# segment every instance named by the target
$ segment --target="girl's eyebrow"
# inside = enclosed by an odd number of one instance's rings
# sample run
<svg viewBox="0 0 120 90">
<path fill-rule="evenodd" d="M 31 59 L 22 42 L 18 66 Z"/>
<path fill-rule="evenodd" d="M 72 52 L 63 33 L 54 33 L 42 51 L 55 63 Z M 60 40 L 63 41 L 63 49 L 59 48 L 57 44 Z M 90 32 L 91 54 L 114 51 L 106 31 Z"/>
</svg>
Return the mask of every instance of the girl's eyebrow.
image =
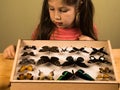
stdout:
<svg viewBox="0 0 120 90">
<path fill-rule="evenodd" d="M 67 7 L 63 6 L 57 8 L 61 9 L 67 9 Z M 50 5 L 47 6 L 50 7 L 54 8 L 54 6 Z"/>
</svg>

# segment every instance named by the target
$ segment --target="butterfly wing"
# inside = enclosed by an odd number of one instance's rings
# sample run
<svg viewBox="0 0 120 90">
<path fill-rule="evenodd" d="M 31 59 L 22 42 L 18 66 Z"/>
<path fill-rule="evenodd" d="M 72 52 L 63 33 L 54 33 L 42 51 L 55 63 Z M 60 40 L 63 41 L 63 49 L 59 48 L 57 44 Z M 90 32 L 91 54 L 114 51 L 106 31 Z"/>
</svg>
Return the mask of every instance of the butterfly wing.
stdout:
<svg viewBox="0 0 120 90">
<path fill-rule="evenodd" d="M 75 75 L 79 77 L 80 78 L 87 80 L 89 80 L 93 81 L 94 80 L 90 75 L 86 73 L 81 69 L 79 69 L 79 70 L 75 72 Z"/>
<path fill-rule="evenodd" d="M 43 46 L 42 49 L 39 50 L 39 52 L 45 52 L 50 50 L 50 47 L 48 46 Z"/>
<path fill-rule="evenodd" d="M 47 75 L 49 76 L 46 76 L 46 79 L 49 80 L 54 80 L 53 75 L 54 77 L 54 70 L 52 71 Z"/>
<path fill-rule="evenodd" d="M 65 52 L 68 51 L 67 48 L 66 46 L 66 48 L 62 49 L 64 48 L 61 48 L 61 52 Z"/>
<path fill-rule="evenodd" d="M 74 60 L 72 56 L 69 56 L 65 59 L 68 60 L 61 65 L 63 66 L 69 66 L 74 64 Z"/>
<path fill-rule="evenodd" d="M 43 64 L 49 62 L 50 61 L 48 56 L 41 56 L 37 63 L 37 65 Z"/>
<path fill-rule="evenodd" d="M 84 63 L 80 63 L 76 62 L 77 65 L 81 67 L 88 68 L 89 66 Z"/>
<path fill-rule="evenodd" d="M 27 45 L 25 46 L 24 46 L 23 50 L 25 50 L 29 48 L 29 46 Z"/>
<path fill-rule="evenodd" d="M 75 60 L 75 64 L 81 67 L 88 68 L 86 67 L 90 67 L 84 63 L 83 64 L 84 59 L 82 57 L 78 57 L 76 61 Z"/>
<path fill-rule="evenodd" d="M 43 72 L 39 70 L 39 74 L 37 75 L 39 75 L 38 80 L 44 80 L 45 78 L 45 76 Z"/>
<path fill-rule="evenodd" d="M 37 46 L 35 46 L 30 47 L 34 50 L 38 49 L 35 47 Z"/>
<path fill-rule="evenodd" d="M 17 80 L 24 80 L 25 79 L 25 75 L 24 74 L 20 74 L 17 78 Z"/>
<path fill-rule="evenodd" d="M 88 63 L 96 63 L 97 61 L 97 60 L 94 56 L 90 56 L 90 61 L 89 59 Z"/>
<path fill-rule="evenodd" d="M 99 52 L 104 54 L 107 55 L 108 55 L 108 53 L 104 51 L 104 47 L 103 47 L 99 49 Z"/>
<path fill-rule="evenodd" d="M 29 64 L 35 64 L 35 63 L 34 59 L 29 59 L 28 63 L 29 61 Z"/>
<path fill-rule="evenodd" d="M 80 50 L 75 47 L 72 47 L 74 48 L 70 51 L 68 52 L 71 53 L 78 51 L 78 50 Z"/>
<path fill-rule="evenodd" d="M 65 70 L 62 74 L 57 80 L 68 80 L 74 75 L 70 72 L 66 71 Z"/>
<path fill-rule="evenodd" d="M 28 80 L 33 80 L 33 77 L 31 73 L 27 73 L 26 78 Z"/>
<path fill-rule="evenodd" d="M 59 51 L 58 47 L 54 46 L 50 48 L 50 51 L 56 53 L 60 52 Z"/>
<path fill-rule="evenodd" d="M 27 66 L 25 65 L 21 66 L 21 68 L 17 71 L 20 72 L 24 72 L 25 71 Z"/>
<path fill-rule="evenodd" d="M 98 51 L 96 48 L 92 48 L 93 51 L 89 54 L 91 55 L 96 54 Z"/>
<path fill-rule="evenodd" d="M 30 52 L 29 54 L 28 52 L 28 55 L 33 56 L 35 56 L 34 52 Z"/>
<path fill-rule="evenodd" d="M 18 63 L 21 65 L 25 65 L 29 63 L 27 58 L 23 59 L 21 59 L 23 60 Z"/>
<path fill-rule="evenodd" d="M 113 64 L 107 60 L 106 60 L 104 56 L 100 56 L 99 58 L 99 62 L 111 65 Z"/>
<path fill-rule="evenodd" d="M 55 57 L 51 57 L 50 62 L 51 63 L 57 66 L 61 66 L 60 61 L 59 63 L 59 58 Z"/>
<path fill-rule="evenodd" d="M 90 53 L 88 52 L 83 48 L 85 47 L 79 49 L 79 50 L 86 53 Z"/>
<path fill-rule="evenodd" d="M 27 56 L 28 54 L 28 52 L 24 52 L 21 56 Z"/>
</svg>

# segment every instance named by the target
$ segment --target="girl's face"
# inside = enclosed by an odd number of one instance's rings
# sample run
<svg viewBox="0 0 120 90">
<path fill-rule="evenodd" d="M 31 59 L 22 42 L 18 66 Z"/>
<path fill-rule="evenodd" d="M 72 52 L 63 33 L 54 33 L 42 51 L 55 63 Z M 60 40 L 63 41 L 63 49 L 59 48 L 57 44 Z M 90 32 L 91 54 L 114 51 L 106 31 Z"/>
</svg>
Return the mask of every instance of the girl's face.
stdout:
<svg viewBox="0 0 120 90">
<path fill-rule="evenodd" d="M 59 28 L 69 28 L 73 27 L 74 23 L 73 25 L 75 18 L 76 15 L 75 6 L 69 6 L 63 3 L 63 0 L 48 0 L 49 9 L 50 17 L 54 24 Z"/>
</svg>

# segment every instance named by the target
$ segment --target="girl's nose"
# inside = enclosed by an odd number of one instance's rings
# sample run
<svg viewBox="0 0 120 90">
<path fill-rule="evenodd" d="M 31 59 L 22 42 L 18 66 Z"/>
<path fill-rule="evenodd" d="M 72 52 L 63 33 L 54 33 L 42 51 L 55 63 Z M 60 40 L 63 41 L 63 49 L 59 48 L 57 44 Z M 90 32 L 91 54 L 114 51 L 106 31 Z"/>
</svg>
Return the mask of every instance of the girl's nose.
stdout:
<svg viewBox="0 0 120 90">
<path fill-rule="evenodd" d="M 55 19 L 57 20 L 61 20 L 61 17 L 59 13 L 57 11 L 55 14 Z"/>
</svg>

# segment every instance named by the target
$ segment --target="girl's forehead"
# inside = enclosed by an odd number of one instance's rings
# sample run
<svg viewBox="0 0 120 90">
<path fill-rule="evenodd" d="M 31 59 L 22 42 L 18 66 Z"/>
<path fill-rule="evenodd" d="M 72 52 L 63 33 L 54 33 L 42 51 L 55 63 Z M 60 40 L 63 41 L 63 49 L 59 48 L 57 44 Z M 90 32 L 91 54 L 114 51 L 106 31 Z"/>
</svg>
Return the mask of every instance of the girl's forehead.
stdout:
<svg viewBox="0 0 120 90">
<path fill-rule="evenodd" d="M 48 3 L 55 4 L 64 4 L 63 1 L 64 0 L 48 0 Z"/>
<path fill-rule="evenodd" d="M 64 0 L 48 0 L 48 3 L 52 5 L 67 5 L 62 1 Z"/>
<path fill-rule="evenodd" d="M 48 0 L 48 4 L 50 5 L 61 6 L 74 6 L 74 4 L 72 5 L 68 5 L 67 2 L 66 4 L 64 0 Z"/>
</svg>

